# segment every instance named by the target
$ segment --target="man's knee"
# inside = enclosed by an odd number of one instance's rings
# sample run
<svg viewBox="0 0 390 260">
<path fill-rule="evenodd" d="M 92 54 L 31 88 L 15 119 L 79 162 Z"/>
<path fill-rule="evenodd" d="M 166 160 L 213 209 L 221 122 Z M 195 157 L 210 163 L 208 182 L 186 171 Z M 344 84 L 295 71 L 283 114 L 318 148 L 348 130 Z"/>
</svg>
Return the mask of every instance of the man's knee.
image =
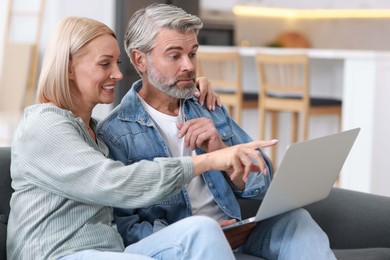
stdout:
<svg viewBox="0 0 390 260">
<path fill-rule="evenodd" d="M 291 220 L 295 220 L 299 222 L 302 221 L 312 221 L 312 218 L 308 211 L 302 208 L 298 208 L 300 209 L 296 209 L 290 212 L 289 217 Z"/>
<path fill-rule="evenodd" d="M 312 218 L 310 214 L 304 209 L 300 208 L 289 212 L 283 215 L 283 217 L 279 220 L 279 224 L 283 226 L 286 231 L 291 232 L 299 230 L 299 231 L 312 232 L 320 232 L 322 231 L 317 224 Z"/>
<path fill-rule="evenodd" d="M 183 226 L 189 229 L 193 229 L 208 230 L 220 229 L 218 222 L 213 219 L 209 217 L 203 216 L 191 216 L 193 217 L 188 217 L 180 221 Z"/>
</svg>

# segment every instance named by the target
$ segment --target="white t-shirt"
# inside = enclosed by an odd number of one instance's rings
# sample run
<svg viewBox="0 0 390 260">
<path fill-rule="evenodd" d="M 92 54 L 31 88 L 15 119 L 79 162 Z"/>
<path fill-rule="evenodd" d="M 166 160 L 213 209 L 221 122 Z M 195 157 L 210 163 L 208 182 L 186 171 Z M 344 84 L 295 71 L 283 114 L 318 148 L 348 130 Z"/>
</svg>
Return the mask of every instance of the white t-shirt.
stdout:
<svg viewBox="0 0 390 260">
<path fill-rule="evenodd" d="M 185 147 L 185 142 L 184 144 L 185 137 L 178 139 L 179 131 L 176 124 L 179 123 L 184 123 L 184 117 L 180 104 L 179 115 L 177 116 L 171 116 L 163 113 L 155 109 L 148 104 L 139 96 L 140 99 L 147 113 L 152 117 L 160 131 L 161 134 L 167 144 L 172 157 L 189 156 L 197 154 L 196 152 L 189 147 Z M 214 200 L 212 195 L 201 176 L 198 176 L 193 178 L 191 182 L 187 187 L 188 192 L 193 215 L 200 215 L 212 217 L 214 219 L 219 220 L 226 219 L 226 215 L 216 203 Z"/>
</svg>

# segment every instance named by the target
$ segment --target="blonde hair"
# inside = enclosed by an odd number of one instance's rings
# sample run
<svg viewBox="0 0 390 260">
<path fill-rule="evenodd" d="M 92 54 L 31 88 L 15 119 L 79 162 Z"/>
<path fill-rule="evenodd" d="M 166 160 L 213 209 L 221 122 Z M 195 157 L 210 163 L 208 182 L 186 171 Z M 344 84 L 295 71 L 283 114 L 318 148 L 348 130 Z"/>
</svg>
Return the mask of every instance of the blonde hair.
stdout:
<svg viewBox="0 0 390 260">
<path fill-rule="evenodd" d="M 102 23 L 93 19 L 82 17 L 67 17 L 58 24 L 45 55 L 39 80 L 37 94 L 38 102 L 43 103 L 52 102 L 58 106 L 65 109 L 72 110 L 74 106 L 70 88 L 68 75 L 71 64 L 72 58 L 81 53 L 81 49 L 92 40 L 99 36 L 107 34 L 111 35 L 116 38 L 115 34 L 109 27 Z"/>
</svg>

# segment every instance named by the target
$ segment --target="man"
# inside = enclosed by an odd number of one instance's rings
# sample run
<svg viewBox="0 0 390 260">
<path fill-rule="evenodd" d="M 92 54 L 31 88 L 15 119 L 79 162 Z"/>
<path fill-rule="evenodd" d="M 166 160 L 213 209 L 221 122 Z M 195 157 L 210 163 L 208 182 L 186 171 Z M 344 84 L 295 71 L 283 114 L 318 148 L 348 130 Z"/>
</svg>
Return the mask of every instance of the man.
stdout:
<svg viewBox="0 0 390 260">
<path fill-rule="evenodd" d="M 193 94 L 195 88 L 196 66 L 196 54 L 198 47 L 197 34 L 203 23 L 198 17 L 191 15 L 176 7 L 157 3 L 135 13 L 129 22 L 125 39 L 126 51 L 142 80 L 135 82 L 120 104 L 98 127 L 98 133 L 109 147 L 111 157 L 126 164 L 130 164 L 144 159 L 151 160 L 156 157 L 178 156 L 205 153 L 236 144 L 247 142 L 251 139 L 230 117 L 224 107 L 218 107 L 212 112 L 199 105 Z M 188 186 L 179 193 L 148 208 L 128 209 L 115 209 L 115 221 L 126 245 L 132 244 L 152 234 L 181 219 L 194 215 L 208 216 L 216 220 L 223 226 L 233 223 L 242 218 L 236 197 L 262 200 L 271 181 L 272 172 L 270 163 L 264 155 L 265 170 L 261 173 L 251 173 L 248 178 L 232 178 L 230 172 L 207 172 L 198 178 L 194 178 Z M 335 259 L 326 236 L 305 210 L 299 209 L 252 225 L 248 225 L 224 232 L 232 248 L 236 251 L 269 259 Z M 268 141 L 267 146 L 274 145 L 276 141 Z"/>
</svg>

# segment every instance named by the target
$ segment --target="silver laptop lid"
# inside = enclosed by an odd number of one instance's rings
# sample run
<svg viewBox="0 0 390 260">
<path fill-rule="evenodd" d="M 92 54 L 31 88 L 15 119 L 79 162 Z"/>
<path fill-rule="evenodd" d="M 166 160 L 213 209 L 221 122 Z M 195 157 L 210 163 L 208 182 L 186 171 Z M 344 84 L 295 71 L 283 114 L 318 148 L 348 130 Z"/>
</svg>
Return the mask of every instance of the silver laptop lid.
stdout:
<svg viewBox="0 0 390 260">
<path fill-rule="evenodd" d="M 361 128 L 357 128 L 339 133 L 297 143 L 290 145 L 287 149 L 284 157 L 274 176 L 274 177 L 256 216 L 256 222 L 296 208 L 298 208 L 320 200 L 326 198 L 331 190 L 354 143 Z"/>
</svg>

